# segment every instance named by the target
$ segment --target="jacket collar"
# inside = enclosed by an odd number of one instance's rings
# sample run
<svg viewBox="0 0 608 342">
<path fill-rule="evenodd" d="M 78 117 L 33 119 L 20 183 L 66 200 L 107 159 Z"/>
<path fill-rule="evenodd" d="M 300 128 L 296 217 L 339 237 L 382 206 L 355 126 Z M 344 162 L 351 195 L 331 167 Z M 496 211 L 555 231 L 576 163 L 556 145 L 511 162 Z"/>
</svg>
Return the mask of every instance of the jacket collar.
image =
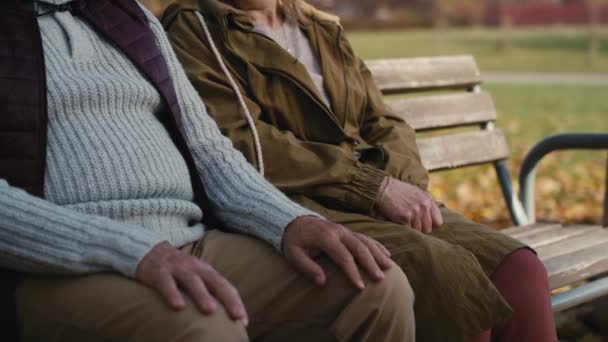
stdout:
<svg viewBox="0 0 608 342">
<path fill-rule="evenodd" d="M 343 66 L 335 66 L 336 61 L 341 61 L 340 50 L 327 46 L 327 40 L 333 46 L 333 42 L 337 42 L 341 28 L 337 17 L 317 10 L 313 7 L 302 2 L 302 11 L 309 20 L 304 21 L 300 20 L 299 24 L 309 39 L 313 48 L 319 55 L 324 77 L 324 84 L 330 96 L 331 108 L 326 105 L 304 66 L 286 51 L 278 46 L 275 42 L 261 34 L 253 32 L 254 25 L 247 13 L 218 0 L 180 0 L 177 6 L 170 7 L 165 13 L 162 20 L 166 23 L 172 21 L 180 11 L 199 11 L 211 25 L 218 27 L 213 34 L 216 43 L 225 46 L 226 50 L 258 68 L 286 77 L 299 86 L 325 110 L 331 120 L 340 127 L 342 126 L 334 113 L 344 112 L 345 90 L 340 86 L 332 88 L 331 84 L 341 83 L 343 76 L 340 72 Z M 339 54 L 330 56 L 325 54 Z"/>
</svg>

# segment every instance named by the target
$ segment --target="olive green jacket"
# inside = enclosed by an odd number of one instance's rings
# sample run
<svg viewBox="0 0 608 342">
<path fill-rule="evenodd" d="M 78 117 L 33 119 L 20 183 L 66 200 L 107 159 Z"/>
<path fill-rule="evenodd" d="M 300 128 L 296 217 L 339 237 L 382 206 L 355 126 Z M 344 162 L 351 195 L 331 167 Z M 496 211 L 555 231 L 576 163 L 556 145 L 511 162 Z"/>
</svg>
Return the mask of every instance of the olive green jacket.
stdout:
<svg viewBox="0 0 608 342">
<path fill-rule="evenodd" d="M 428 178 L 420 160 L 413 129 L 388 110 L 364 63 L 355 55 L 336 17 L 318 11 L 308 5 L 303 6 L 304 19 L 299 24 L 319 57 L 324 79 L 324 86 L 330 98 L 330 106 L 325 104 L 304 66 L 271 39 L 253 31 L 253 24 L 245 13 L 216 0 L 178 0 L 176 4 L 169 6 L 162 19 L 174 48 L 190 79 L 223 132 L 252 163 L 257 164 L 253 136 L 235 95 L 210 48 L 210 44 L 195 13 L 199 11 L 203 15 L 223 59 L 238 84 L 252 115 L 260 137 L 267 177 L 273 184 L 292 197 L 307 197 L 327 207 L 370 215 L 380 195 L 380 187 L 385 176 L 389 175 L 426 189 Z"/>
</svg>

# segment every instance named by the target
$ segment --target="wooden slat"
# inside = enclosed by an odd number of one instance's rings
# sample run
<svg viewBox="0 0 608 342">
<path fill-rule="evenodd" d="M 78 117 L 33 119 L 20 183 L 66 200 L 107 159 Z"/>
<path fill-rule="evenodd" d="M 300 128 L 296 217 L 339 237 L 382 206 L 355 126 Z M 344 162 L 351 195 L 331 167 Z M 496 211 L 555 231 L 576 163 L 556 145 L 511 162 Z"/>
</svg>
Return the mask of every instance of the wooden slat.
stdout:
<svg viewBox="0 0 608 342">
<path fill-rule="evenodd" d="M 598 230 L 586 230 L 583 234 L 546 245 L 536 249 L 538 255 L 541 260 L 547 260 L 561 255 L 568 254 L 576 251 L 593 247 L 599 244 L 608 243 L 608 234 L 598 234 Z"/>
<path fill-rule="evenodd" d="M 371 71 L 376 83 L 382 91 L 386 94 L 437 88 L 469 88 L 481 83 L 480 73 L 476 63 L 472 56 L 447 56 L 443 57 L 419 58 L 397 59 L 373 60 L 366 61 L 367 66 Z"/>
<path fill-rule="evenodd" d="M 442 128 L 478 124 L 496 120 L 496 112 L 494 104 L 490 94 L 486 92 L 478 93 L 467 93 L 448 95 L 429 96 L 388 100 L 386 102 L 393 112 L 402 118 L 416 130 L 419 131 Z"/>
<path fill-rule="evenodd" d="M 603 222 L 604 227 L 608 227 L 608 159 L 606 159 L 606 176 L 605 174 L 606 180 L 606 184 L 604 187 L 604 192 L 605 190 L 604 197 L 604 224 Z"/>
<path fill-rule="evenodd" d="M 570 253 L 557 256 L 544 261 L 546 267 L 549 274 L 551 288 L 555 289 L 608 271 L 608 241 L 588 248 L 580 249 Z"/>
<path fill-rule="evenodd" d="M 578 236 L 595 232 L 601 228 L 597 226 L 569 226 L 567 227 L 560 227 L 525 236 L 519 239 L 521 241 L 529 245 L 533 248 L 540 248 L 547 245 L 561 241 L 565 241 Z"/>
<path fill-rule="evenodd" d="M 535 234 L 542 231 L 550 230 L 555 228 L 559 228 L 562 226 L 559 224 L 547 224 L 541 223 L 537 224 L 522 226 L 518 226 L 505 229 L 501 230 L 501 232 L 514 238 L 519 239 L 523 236 L 529 235 L 531 234 Z"/>
<path fill-rule="evenodd" d="M 509 152 L 504 135 L 500 130 L 493 130 L 491 131 L 478 131 L 468 132 L 432 137 L 418 139 L 417 143 L 421 154 L 423 165 L 429 170 L 435 170 L 446 169 L 482 163 L 504 159 L 508 157 Z"/>
</svg>

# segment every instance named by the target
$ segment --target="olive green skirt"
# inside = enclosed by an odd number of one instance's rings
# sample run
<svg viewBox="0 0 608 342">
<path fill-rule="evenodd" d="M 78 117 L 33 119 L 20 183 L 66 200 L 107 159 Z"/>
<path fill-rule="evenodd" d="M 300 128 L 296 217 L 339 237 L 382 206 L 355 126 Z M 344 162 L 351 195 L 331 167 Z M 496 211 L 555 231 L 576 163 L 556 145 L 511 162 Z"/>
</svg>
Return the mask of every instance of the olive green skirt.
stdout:
<svg viewBox="0 0 608 342">
<path fill-rule="evenodd" d="M 292 198 L 306 207 L 319 213 L 335 223 L 339 223 L 352 230 L 374 238 L 388 248 L 392 255 L 392 259 L 401 267 L 407 276 L 416 296 L 415 306 L 417 337 L 417 341 L 425 342 L 430 341 L 468 341 L 473 337 L 493 326 L 510 315 L 511 309 L 489 278 L 505 257 L 517 249 L 526 248 L 524 244 L 492 229 L 474 222 L 443 207 L 441 209 L 444 221 L 444 226 L 430 234 L 424 234 L 402 225 L 384 221 L 379 221 L 364 215 L 338 211 L 326 208 L 308 198 L 298 196 Z"/>
</svg>

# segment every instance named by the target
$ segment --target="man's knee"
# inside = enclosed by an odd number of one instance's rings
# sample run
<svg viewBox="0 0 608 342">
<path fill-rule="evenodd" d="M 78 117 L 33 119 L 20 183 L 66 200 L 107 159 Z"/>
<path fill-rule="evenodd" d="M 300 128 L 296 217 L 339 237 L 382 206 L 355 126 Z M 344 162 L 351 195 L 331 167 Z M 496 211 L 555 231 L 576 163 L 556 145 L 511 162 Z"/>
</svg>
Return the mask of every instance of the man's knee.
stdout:
<svg viewBox="0 0 608 342">
<path fill-rule="evenodd" d="M 391 269 L 385 272 L 385 278 L 380 282 L 369 282 L 364 290 L 351 302 L 350 313 L 352 313 L 348 320 L 350 328 L 339 331 L 337 335 L 343 337 L 342 340 L 349 340 L 356 335 L 360 341 L 415 341 L 414 293 L 403 271 L 395 264 Z"/>
<path fill-rule="evenodd" d="M 247 334 L 245 327 L 240 323 L 233 321 L 223 309 L 219 309 L 214 313 L 206 316 L 196 315 L 190 315 L 181 320 L 175 320 L 169 324 L 168 329 L 171 335 L 168 340 L 179 342 L 221 341 L 236 342 L 244 342 L 249 340 Z"/>
<path fill-rule="evenodd" d="M 156 292 L 136 282 L 114 274 L 100 274 L 85 277 L 23 277 L 17 291 L 17 301 L 23 341 L 104 341 L 108 340 L 129 341 L 248 341 L 247 334 L 242 324 L 233 321 L 221 306 L 211 315 L 202 315 L 191 301 L 182 311 L 172 311 Z"/>
<path fill-rule="evenodd" d="M 385 277 L 383 281 L 375 283 L 369 283 L 365 291 L 369 291 L 373 293 L 372 296 L 377 298 L 382 305 L 380 308 L 380 312 L 389 315 L 393 314 L 406 315 L 413 311 L 415 296 L 412 288 L 405 274 L 397 265 L 393 265 L 393 267 L 385 272 Z"/>
</svg>

